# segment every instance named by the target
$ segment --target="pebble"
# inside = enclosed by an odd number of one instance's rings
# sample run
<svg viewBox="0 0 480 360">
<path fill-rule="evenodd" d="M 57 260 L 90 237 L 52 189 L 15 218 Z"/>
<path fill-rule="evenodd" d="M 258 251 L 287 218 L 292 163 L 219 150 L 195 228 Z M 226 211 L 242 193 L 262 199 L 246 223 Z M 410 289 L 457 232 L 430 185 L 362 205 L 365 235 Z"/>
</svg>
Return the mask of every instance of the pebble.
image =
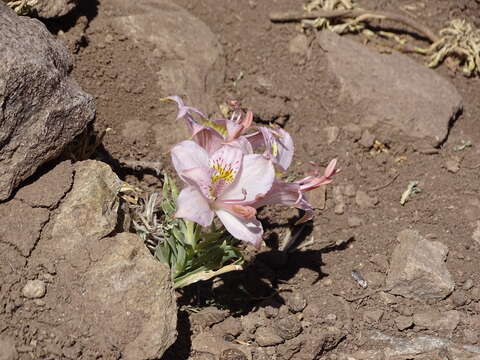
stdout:
<svg viewBox="0 0 480 360">
<path fill-rule="evenodd" d="M 329 325 L 335 325 L 337 318 L 336 314 L 330 313 L 325 316 L 324 322 Z"/>
<path fill-rule="evenodd" d="M 470 290 L 473 286 L 474 285 L 472 280 L 471 279 L 467 279 L 464 283 L 462 288 L 466 291 Z"/>
<path fill-rule="evenodd" d="M 471 298 L 476 301 L 480 301 L 480 288 L 478 287 L 476 287 L 471 290 Z"/>
<path fill-rule="evenodd" d="M 304 296 L 299 292 L 295 292 L 286 297 L 286 303 L 289 309 L 294 313 L 300 312 L 304 310 L 307 304 L 307 302 Z"/>
<path fill-rule="evenodd" d="M 303 34 L 299 34 L 290 40 L 288 44 L 288 48 L 290 53 L 306 56 L 308 51 L 308 37 Z"/>
<path fill-rule="evenodd" d="M 272 346 L 277 345 L 283 342 L 283 339 L 277 334 L 273 328 L 269 327 L 262 327 L 258 328 L 255 334 L 255 339 L 258 345 L 263 347 L 266 346 Z"/>
<path fill-rule="evenodd" d="M 354 216 L 350 216 L 347 221 L 349 226 L 353 228 L 358 227 L 362 225 L 362 219 L 360 217 Z"/>
<path fill-rule="evenodd" d="M 372 324 L 373 323 L 378 323 L 382 319 L 384 312 L 381 310 L 371 310 L 369 311 L 365 311 L 363 314 L 363 320 L 368 323 Z"/>
<path fill-rule="evenodd" d="M 366 148 L 370 149 L 373 145 L 375 140 L 375 135 L 374 135 L 368 130 L 366 130 L 362 133 L 359 143 Z"/>
<path fill-rule="evenodd" d="M 333 198 L 335 205 L 334 212 L 335 214 L 340 215 L 344 213 L 345 209 L 345 202 L 343 197 L 342 188 L 339 186 L 334 186 L 333 189 Z"/>
<path fill-rule="evenodd" d="M 222 352 L 220 356 L 220 360 L 246 360 L 248 359 L 246 355 L 241 351 L 239 349 L 235 349 L 231 348 L 233 349 L 227 349 Z"/>
<path fill-rule="evenodd" d="M 281 338 L 285 340 L 289 340 L 294 338 L 299 335 L 302 331 L 302 326 L 300 321 L 295 315 L 290 315 L 280 320 L 276 323 L 276 327 L 277 333 Z"/>
<path fill-rule="evenodd" d="M 465 341 L 466 342 L 470 344 L 477 344 L 479 340 L 479 335 L 476 331 L 466 328 L 463 333 L 463 337 Z"/>
<path fill-rule="evenodd" d="M 460 160 L 457 158 L 451 158 L 446 161 L 445 166 L 447 170 L 448 171 L 452 173 L 457 173 L 460 169 Z"/>
<path fill-rule="evenodd" d="M 396 318 L 395 318 L 394 322 L 398 329 L 398 330 L 402 331 L 409 328 L 413 325 L 413 322 L 412 317 L 406 316 L 400 316 Z"/>
<path fill-rule="evenodd" d="M 349 184 L 345 186 L 344 190 L 344 194 L 348 197 L 352 198 L 355 197 L 356 193 L 356 190 L 354 185 L 353 184 Z"/>
<path fill-rule="evenodd" d="M 453 332 L 458 325 L 460 321 L 460 312 L 453 310 L 444 312 L 430 311 L 419 313 L 414 314 L 413 319 L 414 324 L 419 327 L 426 328 L 431 330 L 440 331 Z"/>
<path fill-rule="evenodd" d="M 41 298 L 45 295 L 46 291 L 46 283 L 40 280 L 29 280 L 25 285 L 22 290 L 22 293 L 24 297 L 31 299 L 36 299 Z"/>
<path fill-rule="evenodd" d="M 452 295 L 452 301 L 455 306 L 456 307 L 460 307 L 466 304 L 468 300 L 467 296 L 465 292 L 461 290 L 457 291 L 455 291 Z"/>
<path fill-rule="evenodd" d="M 360 139 L 362 135 L 361 128 L 357 124 L 353 124 L 351 123 L 347 125 L 342 128 L 352 137 L 353 141 L 356 141 Z"/>
<path fill-rule="evenodd" d="M 366 192 L 359 190 L 356 192 L 356 196 L 355 199 L 356 203 L 361 209 L 365 209 L 374 207 L 379 201 L 377 197 L 370 197 Z"/>
<path fill-rule="evenodd" d="M 328 127 L 324 128 L 324 132 L 326 136 L 326 140 L 328 145 L 330 145 L 337 140 L 339 133 L 340 129 L 339 128 L 335 126 L 330 126 L 332 127 Z"/>
</svg>

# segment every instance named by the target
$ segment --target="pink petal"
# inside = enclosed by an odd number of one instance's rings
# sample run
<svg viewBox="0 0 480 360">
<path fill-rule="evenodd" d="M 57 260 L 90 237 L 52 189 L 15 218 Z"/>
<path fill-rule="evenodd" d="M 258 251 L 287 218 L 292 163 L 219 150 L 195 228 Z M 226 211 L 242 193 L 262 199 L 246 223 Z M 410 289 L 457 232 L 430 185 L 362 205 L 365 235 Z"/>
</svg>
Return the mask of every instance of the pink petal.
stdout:
<svg viewBox="0 0 480 360">
<path fill-rule="evenodd" d="M 208 201 L 196 187 L 190 186 L 183 189 L 180 193 L 177 199 L 177 211 L 174 217 L 190 220 L 204 226 L 210 226 L 213 220 L 214 213 L 211 209 Z"/>
<path fill-rule="evenodd" d="M 277 150 L 278 152 L 276 157 L 276 161 L 281 170 L 284 172 L 288 169 L 292 161 L 294 152 L 294 144 L 292 139 L 289 133 L 279 127 L 276 131 L 280 137 L 276 139 L 277 143 Z"/>
<path fill-rule="evenodd" d="M 196 186 L 207 199 L 214 200 L 214 197 L 212 193 L 212 175 L 215 171 L 213 169 L 206 167 L 199 167 L 195 168 L 189 169 L 183 171 L 179 174 L 182 179 L 188 184 L 192 186 Z"/>
<path fill-rule="evenodd" d="M 241 136 L 236 139 L 228 143 L 231 146 L 236 147 L 242 150 L 243 154 L 251 154 L 253 153 L 253 149 L 251 143 L 247 139 L 245 136 Z"/>
<path fill-rule="evenodd" d="M 200 167 L 208 167 L 208 155 L 206 151 L 201 147 L 193 141 L 188 140 L 181 142 L 172 148 L 171 153 L 172 162 L 177 172 L 181 176 L 182 172 L 188 169 Z"/>
<path fill-rule="evenodd" d="M 275 180 L 270 190 L 266 195 L 260 198 L 253 204 L 256 208 L 267 205 L 276 205 L 295 206 L 301 198 L 300 185 L 296 183 L 292 183 L 280 181 Z"/>
<path fill-rule="evenodd" d="M 243 155 L 242 151 L 238 148 L 226 145 L 225 145 L 212 154 L 209 161 L 209 167 L 213 169 L 212 178 L 212 193 L 217 197 L 221 195 L 225 189 L 226 189 L 234 182 L 241 167 Z"/>
<path fill-rule="evenodd" d="M 260 247 L 263 234 L 263 229 L 261 224 L 255 217 L 247 219 L 236 216 L 227 211 L 222 209 L 219 209 L 215 211 L 217 215 L 229 233 L 236 238 L 240 240 L 248 242 L 252 244 L 257 248 Z"/>
<path fill-rule="evenodd" d="M 193 138 L 194 141 L 207 151 L 208 154 L 212 154 L 222 146 L 224 142 L 224 137 L 216 131 L 209 128 L 203 127 L 200 131 L 196 132 Z"/>
<path fill-rule="evenodd" d="M 242 168 L 237 177 L 237 180 L 219 197 L 224 201 L 229 201 L 242 198 L 245 203 L 253 201 L 259 196 L 265 195 L 270 189 L 273 183 L 275 176 L 275 171 L 271 162 L 262 155 L 254 154 L 243 156 L 243 161 Z"/>
</svg>

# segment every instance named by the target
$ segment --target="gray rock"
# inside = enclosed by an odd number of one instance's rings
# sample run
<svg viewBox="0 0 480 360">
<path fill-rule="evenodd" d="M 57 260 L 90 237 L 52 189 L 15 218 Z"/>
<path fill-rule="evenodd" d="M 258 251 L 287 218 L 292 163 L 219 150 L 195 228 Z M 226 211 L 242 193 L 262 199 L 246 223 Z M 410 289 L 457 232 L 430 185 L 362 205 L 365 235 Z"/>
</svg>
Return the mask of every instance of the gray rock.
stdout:
<svg viewBox="0 0 480 360">
<path fill-rule="evenodd" d="M 17 360 L 18 358 L 18 353 L 15 346 L 15 342 L 14 339 L 5 335 L 1 335 L 3 336 L 0 336 L 0 360 Z"/>
<path fill-rule="evenodd" d="M 306 344 L 302 348 L 300 354 L 304 356 L 300 359 L 316 359 L 321 358 L 321 355 L 337 347 L 340 342 L 346 337 L 346 333 L 340 329 L 336 327 L 330 326 L 318 328 L 316 327 L 311 329 L 310 333 L 306 337 Z"/>
<path fill-rule="evenodd" d="M 144 359 L 160 358 L 164 352 L 175 340 L 177 311 L 175 298 L 168 267 L 155 260 L 137 235 L 129 233 L 122 233 L 109 237 L 115 228 L 119 218 L 118 207 L 118 190 L 123 184 L 106 164 L 91 160 L 76 163 L 72 188 L 66 195 L 31 256 L 29 265 L 36 269 L 47 260 L 55 262 L 55 286 L 51 286 L 43 299 L 50 311 L 61 319 L 55 330 L 67 334 L 89 334 L 88 337 L 77 337 L 78 347 L 93 349 L 103 358 Z"/>
<path fill-rule="evenodd" d="M 0 120 L 0 194 L 0 201 L 6 199 L 21 182 L 34 173 L 39 166 L 58 156 L 69 142 L 86 128 L 87 124 L 94 119 L 95 109 L 92 97 L 81 90 L 77 84 L 70 76 L 73 63 L 72 58 L 62 44 L 53 37 L 39 21 L 25 17 L 18 16 L 0 1 L 0 49 Z"/>
<path fill-rule="evenodd" d="M 333 198 L 335 205 L 334 212 L 335 214 L 340 215 L 344 213 L 345 209 L 345 202 L 342 191 L 342 187 L 338 186 L 334 186 L 333 189 Z"/>
<path fill-rule="evenodd" d="M 460 162 L 461 162 L 460 158 L 456 157 L 453 157 L 445 161 L 445 166 L 447 170 L 448 171 L 452 173 L 457 173 L 460 169 Z"/>
<path fill-rule="evenodd" d="M 294 338 L 299 335 L 302 331 L 302 325 L 299 319 L 295 315 L 291 315 L 281 319 L 275 323 L 275 327 L 278 335 L 285 340 L 289 340 Z"/>
<path fill-rule="evenodd" d="M 468 298 L 466 293 L 464 291 L 460 290 L 458 290 L 453 293 L 451 297 L 453 303 L 455 307 L 460 307 L 464 305 L 468 302 Z"/>
<path fill-rule="evenodd" d="M 355 185 L 353 184 L 347 184 L 344 188 L 344 193 L 347 197 L 352 198 L 356 196 L 356 192 Z"/>
<path fill-rule="evenodd" d="M 328 126 L 330 127 L 325 127 L 323 130 L 324 136 L 325 134 L 325 139 L 328 145 L 330 145 L 336 141 L 339 135 L 340 131 L 340 130 L 338 127 L 334 126 Z"/>
<path fill-rule="evenodd" d="M 303 294 L 297 291 L 294 291 L 294 292 L 287 295 L 286 298 L 286 303 L 288 307 L 291 311 L 295 313 L 300 312 L 304 310 L 307 304 L 307 301 L 303 295 Z"/>
<path fill-rule="evenodd" d="M 123 183 L 113 172 L 107 164 L 92 160 L 88 160 L 74 164 L 75 173 L 74 184 L 59 208 L 59 213 L 55 220 L 51 236 L 59 240 L 52 246 L 64 253 L 68 253 L 74 249 L 96 239 L 100 239 L 113 231 L 117 223 L 117 214 L 119 202 L 117 196 L 119 190 Z"/>
<path fill-rule="evenodd" d="M 160 358 L 166 350 L 176 340 L 176 325 L 177 315 L 176 302 L 170 279 L 170 272 L 167 266 L 161 264 L 153 258 L 143 243 L 135 234 L 127 233 L 122 233 L 113 237 L 102 239 L 104 251 L 99 261 L 94 263 L 85 274 L 83 286 L 85 295 L 73 302 L 72 310 L 78 308 L 83 321 L 89 322 L 91 334 L 100 341 L 107 342 L 121 349 L 123 354 L 122 358 L 131 360 Z"/>
<path fill-rule="evenodd" d="M 472 238 L 476 243 L 480 245 L 480 220 L 477 220 L 476 223 L 476 227 L 473 232 L 472 234 Z"/>
<path fill-rule="evenodd" d="M 356 216 L 350 216 L 347 220 L 348 225 L 353 228 L 358 227 L 362 225 L 362 219 L 360 217 Z"/>
<path fill-rule="evenodd" d="M 198 312 L 191 315 L 190 318 L 192 325 L 203 329 L 210 327 L 215 324 L 222 322 L 227 317 L 228 313 L 226 310 L 222 310 L 212 306 L 210 307 L 204 308 Z"/>
<path fill-rule="evenodd" d="M 384 312 L 381 310 L 368 310 L 363 313 L 363 320 L 368 323 L 372 324 L 373 323 L 378 323 L 382 319 Z"/>
<path fill-rule="evenodd" d="M 147 65 L 152 68 L 153 72 L 158 74 L 158 81 L 164 95 L 181 95 L 188 105 L 198 107 L 207 113 L 219 110 L 214 101 L 214 92 L 222 86 L 225 73 L 225 61 L 222 48 L 217 39 L 206 24 L 181 7 L 168 0 L 149 1 L 145 0 L 136 1 L 124 0 L 115 0 L 116 12 L 121 15 L 111 18 L 113 27 L 122 33 L 126 34 L 148 52 Z"/>
<path fill-rule="evenodd" d="M 234 337 L 238 337 L 236 336 L 240 335 L 243 330 L 243 328 L 240 321 L 237 319 L 233 317 L 228 317 L 222 322 L 213 326 L 212 329 L 215 334 L 222 336 L 228 335 Z"/>
<path fill-rule="evenodd" d="M 374 207 L 379 201 L 377 197 L 370 197 L 366 192 L 359 190 L 356 192 L 356 196 L 355 199 L 356 203 L 361 209 L 365 209 Z"/>
<path fill-rule="evenodd" d="M 252 360 L 252 354 L 249 346 L 225 341 L 221 336 L 217 336 L 207 332 L 201 332 L 192 339 L 192 350 L 199 354 L 208 354 L 205 359 L 226 359 L 244 360 L 242 359 Z M 240 356 L 237 358 L 231 356 Z M 207 356 L 211 354 L 211 357 Z"/>
<path fill-rule="evenodd" d="M 375 135 L 370 132 L 369 130 L 364 130 L 366 131 L 363 131 L 362 135 L 359 141 L 360 144 L 364 147 L 368 149 L 372 147 L 374 143 L 375 139 Z"/>
<path fill-rule="evenodd" d="M 46 283 L 40 280 L 29 280 L 24 286 L 22 290 L 22 295 L 27 298 L 30 299 L 36 299 L 41 298 L 45 295 L 46 291 Z"/>
<path fill-rule="evenodd" d="M 284 340 L 283 338 L 276 333 L 275 329 L 271 327 L 264 326 L 259 328 L 258 328 L 255 334 L 255 339 L 258 345 L 263 347 L 266 346 L 272 346 L 277 345 L 283 342 Z"/>
<path fill-rule="evenodd" d="M 413 321 L 412 317 L 408 316 L 398 316 L 398 317 L 394 319 L 395 325 L 397 326 L 398 330 L 402 331 L 411 327 L 412 325 L 413 327 Z"/>
<path fill-rule="evenodd" d="M 420 300 L 435 300 L 442 299 L 451 294 L 454 288 L 454 283 L 451 275 L 446 266 L 445 261 L 448 250 L 446 246 L 438 242 L 432 242 L 425 239 L 416 231 L 412 230 L 404 230 L 398 234 L 398 240 L 399 244 L 395 247 L 391 258 L 389 272 L 386 281 L 386 286 L 392 294 Z"/>
<path fill-rule="evenodd" d="M 412 137 L 419 138 L 430 137 L 437 146 L 447 137 L 450 121 L 458 114 L 462 107 L 462 99 L 458 92 L 453 85 L 434 71 L 404 55 L 394 52 L 390 54 L 381 54 L 353 40 L 339 36 L 329 31 L 324 31 L 319 33 L 318 39 L 328 58 L 330 67 L 337 77 L 341 85 L 342 97 L 348 96 L 352 101 L 355 109 L 361 112 L 358 117 L 365 119 L 365 126 L 375 126 L 376 132 L 385 124 L 391 129 L 402 132 Z"/>
<path fill-rule="evenodd" d="M 460 312 L 456 311 L 456 310 L 446 311 L 447 312 L 431 311 L 423 312 L 414 314 L 413 321 L 415 325 L 420 327 L 425 328 L 436 331 L 446 332 L 450 333 L 454 331 L 458 325 L 460 321 Z"/>
<path fill-rule="evenodd" d="M 464 283 L 462 287 L 463 290 L 467 291 L 471 289 L 474 285 L 473 281 L 471 279 L 467 279 Z"/>
<path fill-rule="evenodd" d="M 288 44 L 288 48 L 290 53 L 297 54 L 304 56 L 306 56 L 308 52 L 308 39 L 306 35 L 302 34 L 298 34 L 298 35 L 291 39 Z"/>
</svg>

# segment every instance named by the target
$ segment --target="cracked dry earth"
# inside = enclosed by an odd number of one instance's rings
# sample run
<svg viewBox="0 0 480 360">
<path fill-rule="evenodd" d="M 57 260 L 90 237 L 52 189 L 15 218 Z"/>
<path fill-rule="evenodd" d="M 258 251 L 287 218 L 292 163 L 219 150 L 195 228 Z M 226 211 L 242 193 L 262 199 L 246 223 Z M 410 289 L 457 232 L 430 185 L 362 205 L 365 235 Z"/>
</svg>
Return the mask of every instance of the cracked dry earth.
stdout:
<svg viewBox="0 0 480 360">
<path fill-rule="evenodd" d="M 149 190 L 158 190 L 162 180 L 153 172 L 136 171 L 121 165 L 127 161 L 161 161 L 168 168 L 168 149 L 187 134 L 176 121 L 174 109 L 158 102 L 158 98 L 175 92 L 212 115 L 225 100 L 236 99 L 255 113 L 257 122 L 277 124 L 292 133 L 296 146 L 294 173 L 299 176 L 308 171 L 310 160 L 324 165 L 336 156 L 342 170 L 331 187 L 319 190 L 309 198 L 317 210 L 315 220 L 302 228 L 294 228 L 294 242 L 288 251 L 280 251 L 299 213 L 293 209 L 263 208 L 258 214 L 266 229 L 265 244 L 257 253 L 249 248 L 249 263 L 245 270 L 177 292 L 178 318 L 176 341 L 160 359 L 167 360 L 256 359 L 263 360 L 476 359 L 480 358 L 480 80 L 452 73 L 444 66 L 428 71 L 421 56 L 391 55 L 389 50 L 365 43 L 360 36 L 335 37 L 300 31 L 298 24 L 271 24 L 268 19 L 269 12 L 298 9 L 302 3 L 294 0 L 260 1 L 186 1 L 164 2 L 147 13 L 129 1 L 106 0 L 85 3 L 73 17 L 46 24 L 51 32 L 66 44 L 75 57 L 74 75 L 81 87 L 95 97 L 97 112 L 95 130 L 111 129 L 93 158 L 109 164 L 121 179 Z M 59 246 L 47 240 L 60 207 L 65 202 L 78 171 L 88 165 L 66 161 L 49 165 L 22 186 L 8 202 L 0 203 L 0 252 L 1 256 L 0 343 L 21 359 L 69 359 L 122 358 L 119 349 L 95 340 L 100 330 L 88 326 L 90 319 L 68 313 L 87 314 L 95 300 L 89 297 L 82 305 L 81 288 L 92 281 L 91 261 L 113 252 L 116 222 L 101 223 L 99 234 L 107 240 L 83 255 L 80 245 L 78 258 L 67 255 L 68 235 Z M 450 19 L 460 17 L 479 26 L 480 4 L 476 1 L 363 1 L 359 6 L 404 13 L 415 4 L 414 17 L 436 31 Z M 401 195 L 414 180 L 421 191 L 411 195 L 405 205 L 400 204 Z M 121 301 L 113 309 L 106 317 L 119 316 Z M 164 36 L 147 38 L 136 28 Z M 133 334 L 125 331 L 123 343 L 129 343 Z M 181 22 L 156 21 L 162 16 Z M 118 320 L 129 325 L 128 316 Z M 421 39 L 410 40 L 425 45 Z"/>
</svg>

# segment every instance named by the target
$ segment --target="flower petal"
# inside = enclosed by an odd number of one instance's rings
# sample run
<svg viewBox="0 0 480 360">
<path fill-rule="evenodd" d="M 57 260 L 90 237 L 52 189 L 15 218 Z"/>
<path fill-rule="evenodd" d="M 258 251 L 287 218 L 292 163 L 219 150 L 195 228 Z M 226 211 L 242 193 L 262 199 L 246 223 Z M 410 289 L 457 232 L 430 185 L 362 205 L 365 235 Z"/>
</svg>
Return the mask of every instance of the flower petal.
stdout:
<svg viewBox="0 0 480 360">
<path fill-rule="evenodd" d="M 214 215 L 213 209 L 211 210 L 209 202 L 197 188 L 193 186 L 190 186 L 183 189 L 180 193 L 177 199 L 177 211 L 174 217 L 187 219 L 204 226 L 208 226 L 212 223 Z"/>
<path fill-rule="evenodd" d="M 197 168 L 188 169 L 183 171 L 179 174 L 182 179 L 188 184 L 192 186 L 196 186 L 206 198 L 210 200 L 214 200 L 214 195 L 212 189 L 212 177 L 214 170 L 210 168 L 206 167 L 195 167 Z"/>
<path fill-rule="evenodd" d="M 219 209 L 215 211 L 217 215 L 229 233 L 236 238 L 240 240 L 248 242 L 252 244 L 257 248 L 260 247 L 263 234 L 263 228 L 261 224 L 255 217 L 247 219 L 236 216 L 227 211 L 222 209 Z"/>
<path fill-rule="evenodd" d="M 242 169 L 238 175 L 236 180 L 221 196 L 221 200 L 228 201 L 239 199 L 243 199 L 244 204 L 254 201 L 259 196 L 265 195 L 270 189 L 273 183 L 275 176 L 274 168 L 270 160 L 266 159 L 263 155 L 255 154 L 250 154 L 243 157 Z"/>
<path fill-rule="evenodd" d="M 209 160 L 209 167 L 213 169 L 211 184 L 212 184 L 212 192 L 215 197 L 219 197 L 235 180 L 242 164 L 243 152 L 239 148 L 225 145 L 212 154 Z"/>
<path fill-rule="evenodd" d="M 291 163 L 293 158 L 294 150 L 294 144 L 292 139 L 289 133 L 281 128 L 276 130 L 279 136 L 276 140 L 277 144 L 277 151 L 276 160 L 277 164 L 284 173 L 287 170 Z"/>
<path fill-rule="evenodd" d="M 194 141 L 207 151 L 208 154 L 212 154 L 222 146 L 224 142 L 224 137 L 216 131 L 207 127 L 203 127 L 200 131 L 196 132 L 193 138 Z"/>
<path fill-rule="evenodd" d="M 181 176 L 182 172 L 188 169 L 200 167 L 208 167 L 208 153 L 201 147 L 193 141 L 188 140 L 181 142 L 172 148 L 171 153 L 172 162 L 177 172 Z"/>
</svg>

